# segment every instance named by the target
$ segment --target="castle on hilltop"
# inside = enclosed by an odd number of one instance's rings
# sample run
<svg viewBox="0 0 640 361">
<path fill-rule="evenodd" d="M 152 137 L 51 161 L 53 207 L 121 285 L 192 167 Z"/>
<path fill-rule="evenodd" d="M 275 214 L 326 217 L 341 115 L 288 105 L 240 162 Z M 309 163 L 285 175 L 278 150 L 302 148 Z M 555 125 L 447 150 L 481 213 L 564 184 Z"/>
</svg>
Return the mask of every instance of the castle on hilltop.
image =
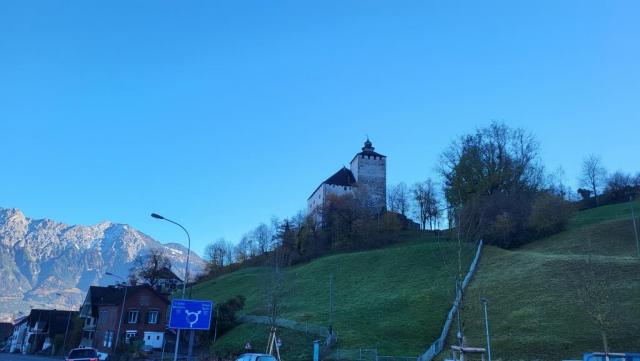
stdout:
<svg viewBox="0 0 640 361">
<path fill-rule="evenodd" d="M 328 196 L 332 195 L 339 196 L 350 194 L 357 198 L 361 203 L 376 213 L 386 209 L 386 156 L 376 153 L 371 141 L 367 138 L 361 151 L 354 156 L 350 163 L 350 168 L 344 167 L 320 184 L 308 199 L 308 211 L 310 215 L 315 215 L 317 220 L 321 220 L 320 212 L 326 201 Z"/>
</svg>

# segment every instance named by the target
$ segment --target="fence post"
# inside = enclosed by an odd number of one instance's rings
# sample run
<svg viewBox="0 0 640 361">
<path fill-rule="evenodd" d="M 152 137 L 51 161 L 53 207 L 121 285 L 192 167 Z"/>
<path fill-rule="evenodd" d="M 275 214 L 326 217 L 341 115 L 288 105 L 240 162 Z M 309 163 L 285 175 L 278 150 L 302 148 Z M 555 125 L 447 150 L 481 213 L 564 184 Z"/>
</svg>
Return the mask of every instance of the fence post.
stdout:
<svg viewBox="0 0 640 361">
<path fill-rule="evenodd" d="M 319 361 L 319 340 L 315 340 L 314 342 L 313 349 L 313 361 Z"/>
</svg>

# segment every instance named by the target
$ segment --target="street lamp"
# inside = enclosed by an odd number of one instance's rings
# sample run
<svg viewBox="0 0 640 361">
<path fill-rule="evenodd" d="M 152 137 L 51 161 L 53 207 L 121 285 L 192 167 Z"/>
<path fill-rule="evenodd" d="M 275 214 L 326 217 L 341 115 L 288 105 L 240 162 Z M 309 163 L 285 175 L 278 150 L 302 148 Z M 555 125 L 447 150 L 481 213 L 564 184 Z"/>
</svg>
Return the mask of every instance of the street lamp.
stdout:
<svg viewBox="0 0 640 361">
<path fill-rule="evenodd" d="M 488 304 L 488 300 L 485 298 L 481 298 L 480 300 L 484 307 L 485 327 L 486 331 L 487 345 L 488 361 L 492 361 L 491 352 L 490 336 L 489 329 L 489 324 L 487 308 Z"/>
<path fill-rule="evenodd" d="M 186 285 L 188 281 L 189 269 L 190 245 L 190 236 L 188 232 L 185 227 L 178 223 L 174 221 L 155 213 L 151 213 L 151 217 L 161 220 L 164 220 L 168 222 L 172 223 L 178 226 L 186 233 L 188 241 L 188 249 L 186 262 L 185 269 L 185 279 L 183 283 L 182 296 L 183 300 L 185 297 L 186 289 Z M 177 361 L 177 358 L 180 338 L 181 330 L 182 329 L 178 329 L 174 354 L 174 361 Z M 190 339 L 189 351 L 191 351 L 191 345 L 193 341 L 193 331 L 192 331 Z"/>
<path fill-rule="evenodd" d="M 111 276 L 118 278 L 119 278 L 123 281 L 124 287 L 124 292 L 122 305 L 121 310 L 116 337 L 115 343 L 113 348 L 115 353 L 117 345 L 118 345 L 120 332 L 121 331 L 121 327 L 126 300 L 127 290 L 128 288 L 126 282 L 123 277 L 117 275 L 110 272 L 105 272 L 106 275 Z"/>
</svg>

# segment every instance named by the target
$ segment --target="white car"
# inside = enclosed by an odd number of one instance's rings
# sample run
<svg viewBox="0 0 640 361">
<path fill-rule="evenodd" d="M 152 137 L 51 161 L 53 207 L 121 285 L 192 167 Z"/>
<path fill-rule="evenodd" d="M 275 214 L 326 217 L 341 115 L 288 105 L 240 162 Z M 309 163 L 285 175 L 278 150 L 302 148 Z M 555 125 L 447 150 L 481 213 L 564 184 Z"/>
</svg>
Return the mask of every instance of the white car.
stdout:
<svg viewBox="0 0 640 361">
<path fill-rule="evenodd" d="M 98 355 L 95 349 L 91 348 L 77 348 L 70 351 L 69 355 L 64 359 L 67 361 L 98 361 Z"/>
<path fill-rule="evenodd" d="M 255 353 L 244 353 L 246 354 L 242 354 L 235 360 L 238 361 L 277 361 L 277 360 L 274 356 L 269 354 Z"/>
</svg>

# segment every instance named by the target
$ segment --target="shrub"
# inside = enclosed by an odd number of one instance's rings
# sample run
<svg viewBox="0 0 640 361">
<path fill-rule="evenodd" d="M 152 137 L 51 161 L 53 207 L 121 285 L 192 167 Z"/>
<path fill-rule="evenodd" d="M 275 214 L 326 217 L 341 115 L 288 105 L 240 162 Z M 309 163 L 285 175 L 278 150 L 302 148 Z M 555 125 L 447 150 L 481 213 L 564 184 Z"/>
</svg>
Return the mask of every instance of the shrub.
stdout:
<svg viewBox="0 0 640 361">
<path fill-rule="evenodd" d="M 573 213 L 573 207 L 560 196 L 548 193 L 540 193 L 533 202 L 529 224 L 532 234 L 538 237 L 541 237 L 562 231 L 566 226 Z"/>
</svg>

